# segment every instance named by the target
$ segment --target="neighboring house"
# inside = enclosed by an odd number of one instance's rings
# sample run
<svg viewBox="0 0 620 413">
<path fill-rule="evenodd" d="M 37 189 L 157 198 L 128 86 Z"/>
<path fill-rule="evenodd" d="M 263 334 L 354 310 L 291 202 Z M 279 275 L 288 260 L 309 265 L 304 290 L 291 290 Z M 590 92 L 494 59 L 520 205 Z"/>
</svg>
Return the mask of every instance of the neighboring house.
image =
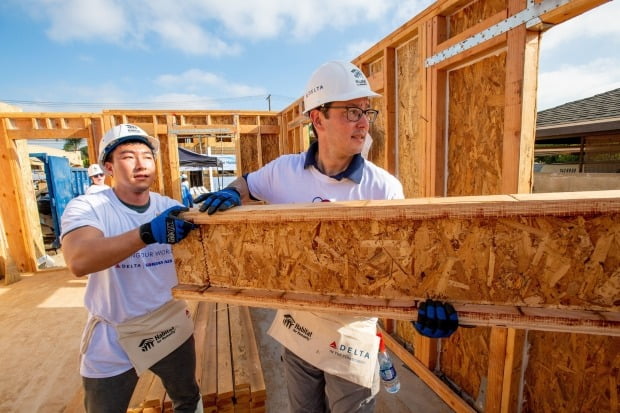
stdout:
<svg viewBox="0 0 620 413">
<path fill-rule="evenodd" d="M 538 112 L 535 148 L 534 183 L 534 192 L 574 191 L 608 189 L 620 189 L 620 88 Z"/>
</svg>

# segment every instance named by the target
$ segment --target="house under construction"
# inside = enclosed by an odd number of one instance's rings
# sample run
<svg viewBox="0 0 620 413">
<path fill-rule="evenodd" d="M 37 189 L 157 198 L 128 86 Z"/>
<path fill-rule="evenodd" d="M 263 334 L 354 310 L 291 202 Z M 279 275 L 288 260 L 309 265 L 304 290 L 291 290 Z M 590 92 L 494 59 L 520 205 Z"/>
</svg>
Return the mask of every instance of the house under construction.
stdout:
<svg viewBox="0 0 620 413">
<path fill-rule="evenodd" d="M 252 307 L 297 308 L 379 315 L 391 349 L 456 412 L 619 412 L 620 390 L 620 191 L 532 194 L 539 48 L 545 31 L 605 2 L 600 0 L 439 0 L 352 61 L 365 72 L 373 90 L 383 95 L 372 102 L 381 113 L 370 129 L 374 140 L 369 159 L 401 179 L 406 201 L 342 203 L 304 207 L 261 205 L 243 206 L 207 219 L 202 214 L 188 213 L 200 229 L 174 248 L 180 283 L 174 295 L 201 302 L 194 310 L 197 325 L 208 325 L 202 305 L 238 304 Z M 179 146 L 201 153 L 206 146 L 222 146 L 222 154 L 236 154 L 236 176 L 255 170 L 282 154 L 304 151 L 310 143 L 301 98 L 280 112 L 255 111 L 105 110 L 100 113 L 0 113 L 1 207 L 0 271 L 7 283 L 18 282 L 20 274 L 40 272 L 36 261 L 44 252 L 26 145 L 28 139 L 86 138 L 90 159 L 95 159 L 103 132 L 120 123 L 134 123 L 161 140 L 156 191 L 180 200 Z M 431 340 L 417 335 L 408 320 L 416 317 L 415 303 L 429 296 L 454 302 L 464 321 L 477 328 L 462 328 L 449 339 Z M 225 394 L 217 389 L 204 400 L 210 411 L 264 411 L 264 388 L 252 392 L 250 385 Z M 335 240 L 304 239 L 318 223 L 329 226 Z M 234 225 L 241 237 L 222 237 L 225 225 Z M 205 242 L 218 246 L 219 257 L 209 257 Z M 266 248 L 260 233 L 271 233 L 274 248 Z M 334 274 L 347 274 L 345 285 L 333 285 Z M 309 242 L 319 246 L 312 257 L 304 253 Z M 230 337 L 249 337 L 247 330 L 230 331 Z M 206 344 L 214 330 L 205 329 L 199 334 Z M 249 318 L 242 310 L 229 316 L 241 321 Z M 294 261 L 305 268 L 303 274 L 292 264 L 284 269 L 281 264 Z M 235 274 L 226 273 L 223 262 L 234 263 Z M 260 387 L 260 380 L 248 373 L 246 380 Z M 235 410 L 235 399 L 247 402 L 241 410 Z M 258 357 L 250 347 L 245 359 Z M 346 244 L 350 252 L 336 248 Z"/>
</svg>

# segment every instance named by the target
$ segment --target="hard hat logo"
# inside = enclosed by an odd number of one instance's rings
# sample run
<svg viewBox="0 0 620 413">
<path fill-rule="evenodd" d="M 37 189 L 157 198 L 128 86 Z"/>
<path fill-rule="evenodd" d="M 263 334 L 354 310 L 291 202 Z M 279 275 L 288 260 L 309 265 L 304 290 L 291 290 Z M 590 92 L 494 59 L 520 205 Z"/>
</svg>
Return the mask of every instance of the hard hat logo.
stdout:
<svg viewBox="0 0 620 413">
<path fill-rule="evenodd" d="M 362 72 L 358 69 L 356 68 L 352 70 L 351 71 L 355 79 L 356 84 L 359 86 L 367 86 L 368 84 L 366 78 Z"/>
</svg>

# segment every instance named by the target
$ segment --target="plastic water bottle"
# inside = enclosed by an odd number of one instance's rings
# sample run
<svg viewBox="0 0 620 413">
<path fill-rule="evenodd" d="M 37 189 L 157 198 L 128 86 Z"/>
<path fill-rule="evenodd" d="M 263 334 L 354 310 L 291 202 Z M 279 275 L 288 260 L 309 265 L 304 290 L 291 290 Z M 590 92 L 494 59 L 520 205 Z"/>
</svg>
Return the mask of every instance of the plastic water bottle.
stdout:
<svg viewBox="0 0 620 413">
<path fill-rule="evenodd" d="M 380 377 L 385 389 L 389 393 L 397 393 L 400 389 L 400 382 L 395 369 L 392 362 L 391 358 L 387 352 L 381 333 L 376 334 L 380 337 L 380 346 L 378 355 L 378 359 L 380 370 Z"/>
</svg>

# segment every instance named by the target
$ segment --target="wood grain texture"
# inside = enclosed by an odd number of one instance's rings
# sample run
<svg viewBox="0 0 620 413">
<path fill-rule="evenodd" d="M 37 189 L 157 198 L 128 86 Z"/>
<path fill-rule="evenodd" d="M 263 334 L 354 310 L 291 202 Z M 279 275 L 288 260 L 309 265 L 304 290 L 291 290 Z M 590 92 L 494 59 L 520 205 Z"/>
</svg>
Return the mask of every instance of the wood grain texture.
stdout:
<svg viewBox="0 0 620 413">
<path fill-rule="evenodd" d="M 503 305 L 593 311 L 618 311 L 620 282 L 620 190 L 582 193 L 449 198 L 394 201 L 370 201 L 241 207 L 210 216 L 195 212 L 183 215 L 200 227 L 190 237 L 174 247 L 178 276 L 181 284 L 390 300 L 440 298 L 459 304 Z"/>
</svg>

